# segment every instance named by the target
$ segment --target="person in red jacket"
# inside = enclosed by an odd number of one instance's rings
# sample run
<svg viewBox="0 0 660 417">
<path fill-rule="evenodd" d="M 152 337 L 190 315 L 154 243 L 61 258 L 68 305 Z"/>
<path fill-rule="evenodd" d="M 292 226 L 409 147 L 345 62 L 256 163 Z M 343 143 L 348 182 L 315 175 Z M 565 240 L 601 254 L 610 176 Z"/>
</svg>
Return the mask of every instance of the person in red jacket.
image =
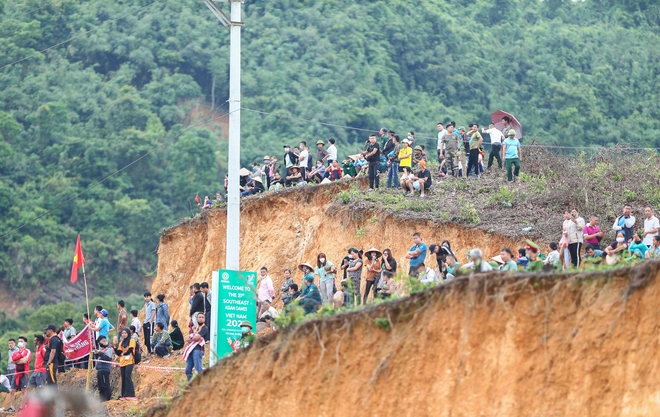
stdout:
<svg viewBox="0 0 660 417">
<path fill-rule="evenodd" d="M 10 408 L 5 411 L 13 412 L 15 403 L 14 402 L 16 391 L 21 391 L 27 388 L 29 375 L 29 369 L 31 356 L 31 352 L 27 348 L 27 338 L 21 336 L 18 340 L 17 346 L 19 350 L 13 353 L 11 359 L 16 365 L 15 374 L 11 385 L 10 396 Z"/>
</svg>

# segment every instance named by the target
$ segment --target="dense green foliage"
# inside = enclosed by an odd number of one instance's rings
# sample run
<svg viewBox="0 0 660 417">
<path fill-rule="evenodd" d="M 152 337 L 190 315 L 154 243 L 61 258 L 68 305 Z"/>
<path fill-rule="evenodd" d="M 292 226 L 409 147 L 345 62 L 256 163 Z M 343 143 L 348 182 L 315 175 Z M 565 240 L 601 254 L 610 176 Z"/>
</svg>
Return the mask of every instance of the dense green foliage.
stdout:
<svg viewBox="0 0 660 417">
<path fill-rule="evenodd" d="M 176 219 L 190 214 L 187 198 L 221 188 L 226 148 L 216 123 L 202 123 L 214 96 L 219 114 L 226 111 L 229 35 L 199 0 L 121 0 L 114 2 L 60 0 L 46 4 L 35 0 L 0 1 L 0 233 L 6 233 L 63 202 L 192 126 L 165 146 L 71 202 L 0 240 L 0 280 L 21 297 L 36 288 L 37 293 L 64 298 L 75 235 L 81 232 L 94 294 L 128 291 L 142 286 L 141 276 L 154 271 L 158 232 Z M 530 0 L 424 1 L 250 0 L 245 3 L 243 53 L 243 107 L 371 130 L 384 126 L 400 131 L 413 129 L 420 136 L 434 136 L 437 120 L 488 123 L 490 112 L 501 108 L 518 115 L 527 135 L 552 144 L 586 145 L 625 142 L 658 147 L 660 140 L 649 133 L 660 127 L 659 81 L 660 7 L 654 2 Z M 243 112 L 243 164 L 267 154 L 282 154 L 281 143 L 336 136 L 342 157 L 365 137 L 363 132 Z M 75 37 L 41 54 L 36 52 Z"/>
</svg>

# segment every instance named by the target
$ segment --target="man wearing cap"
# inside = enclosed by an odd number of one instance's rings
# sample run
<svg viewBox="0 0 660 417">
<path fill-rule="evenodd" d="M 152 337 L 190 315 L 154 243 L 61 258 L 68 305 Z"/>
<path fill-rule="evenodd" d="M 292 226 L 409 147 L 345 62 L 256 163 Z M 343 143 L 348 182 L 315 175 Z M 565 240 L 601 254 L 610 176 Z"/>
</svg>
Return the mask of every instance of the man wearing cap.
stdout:
<svg viewBox="0 0 660 417">
<path fill-rule="evenodd" d="M 526 240 L 526 247 L 525 245 L 527 256 L 529 262 L 525 271 L 534 272 L 542 271 L 544 265 L 543 261 L 538 258 L 538 255 L 540 251 L 540 247 L 531 240 Z"/>
<path fill-rule="evenodd" d="M 240 326 L 241 330 L 241 335 L 240 339 L 236 341 L 236 347 L 239 349 L 247 348 L 255 341 L 257 337 L 252 331 L 252 326 L 249 321 L 245 320 L 245 321 L 241 322 Z"/>
<path fill-rule="evenodd" d="M 100 314 L 101 320 L 98 325 L 98 327 L 93 327 L 91 330 L 98 332 L 98 335 L 108 338 L 109 331 L 114 330 L 114 327 L 112 326 L 107 318 L 109 312 L 105 309 L 103 309 L 97 314 Z"/>
<path fill-rule="evenodd" d="M 388 130 L 388 129 L 384 127 L 380 129 L 378 135 L 381 140 L 382 147 L 384 147 L 388 139 L 388 134 L 387 136 Z"/>
<path fill-rule="evenodd" d="M 413 168 L 417 166 L 418 165 L 420 161 L 424 160 L 425 161 L 429 161 L 424 153 L 422 145 L 418 145 L 413 149 L 412 166 Z"/>
<path fill-rule="evenodd" d="M 290 146 L 288 144 L 284 144 L 284 149 L 285 153 L 283 159 L 285 166 L 285 168 L 288 173 L 289 168 L 295 165 L 297 165 L 298 161 L 298 156 L 292 151 Z M 287 187 L 290 184 L 288 180 L 285 183 Z"/>
<path fill-rule="evenodd" d="M 515 137 L 516 132 L 512 129 L 508 131 L 508 136 L 503 143 L 502 154 L 504 158 L 507 172 L 507 179 L 509 182 L 517 180 L 519 173 L 522 159 L 520 142 Z M 515 170 L 512 174 L 512 167 L 515 166 Z"/>
<path fill-rule="evenodd" d="M 467 134 L 469 138 L 469 156 L 468 165 L 466 171 L 466 178 L 470 176 L 470 172 L 474 166 L 474 176 L 477 177 L 479 176 L 479 149 L 483 143 L 483 139 L 481 135 L 478 130 L 479 126 L 478 124 L 472 124 L 470 130 Z"/>
<path fill-rule="evenodd" d="M 302 292 L 301 296 L 297 298 L 298 302 L 302 305 L 306 314 L 311 314 L 315 313 L 321 305 L 322 301 L 321 295 L 317 287 L 313 281 L 313 276 L 311 273 L 312 269 L 309 264 L 303 264 L 304 268 L 310 270 L 306 274 L 304 279 L 306 286 L 305 290 Z"/>
<path fill-rule="evenodd" d="M 316 142 L 317 148 L 317 154 L 316 161 L 320 160 L 324 163 L 327 158 L 329 157 L 329 153 L 325 147 L 324 148 L 325 143 L 323 140 L 319 140 Z"/>
<path fill-rule="evenodd" d="M 447 129 L 440 142 L 440 159 L 445 159 L 445 166 L 447 170 L 447 174 L 453 176 L 457 175 L 457 165 L 459 140 L 459 136 L 454 131 L 454 127 L 451 122 L 447 127 Z"/>
<path fill-rule="evenodd" d="M 482 133 L 485 133 L 489 135 L 491 144 L 491 149 L 487 166 L 490 170 L 494 158 L 497 159 L 499 169 L 503 168 L 502 167 L 502 159 L 500 154 L 502 146 L 502 140 L 504 136 L 502 132 L 498 129 L 497 129 L 493 123 L 489 123 L 489 130 L 482 129 Z"/>
<path fill-rule="evenodd" d="M 369 165 L 368 169 L 369 181 L 369 190 L 373 191 L 375 189 L 379 189 L 379 178 L 377 174 L 380 165 L 380 161 L 381 149 L 376 139 L 376 135 L 370 135 L 368 143 L 364 151 L 361 150 L 360 152 L 367 160 Z"/>
<path fill-rule="evenodd" d="M 45 354 L 46 366 L 46 384 L 52 388 L 57 389 L 57 370 L 60 364 L 59 357 L 63 350 L 62 340 L 57 336 L 56 331 L 57 329 L 54 324 L 50 324 L 44 329 L 46 338 L 49 338 Z"/>
</svg>

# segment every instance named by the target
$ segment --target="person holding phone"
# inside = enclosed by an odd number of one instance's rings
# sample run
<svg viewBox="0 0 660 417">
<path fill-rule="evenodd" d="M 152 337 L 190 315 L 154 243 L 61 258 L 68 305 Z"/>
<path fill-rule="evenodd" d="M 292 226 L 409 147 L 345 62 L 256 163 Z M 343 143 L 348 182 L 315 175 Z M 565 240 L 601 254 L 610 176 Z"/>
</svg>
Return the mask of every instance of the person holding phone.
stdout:
<svg viewBox="0 0 660 417">
<path fill-rule="evenodd" d="M 580 255 L 583 243 L 584 243 L 584 237 L 583 230 L 585 226 L 585 222 L 583 218 L 579 216 L 578 210 L 575 208 L 570 211 L 570 218 L 566 228 L 566 236 L 572 265 L 575 267 L 579 267 L 580 261 Z M 565 217 L 569 210 L 565 210 Z"/>
</svg>

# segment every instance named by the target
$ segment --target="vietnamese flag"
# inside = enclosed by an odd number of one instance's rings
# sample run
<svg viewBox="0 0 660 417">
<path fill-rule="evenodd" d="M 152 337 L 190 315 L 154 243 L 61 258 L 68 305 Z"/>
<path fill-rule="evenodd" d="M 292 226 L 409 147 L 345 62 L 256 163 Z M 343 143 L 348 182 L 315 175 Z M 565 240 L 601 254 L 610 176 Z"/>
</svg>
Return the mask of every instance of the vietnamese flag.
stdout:
<svg viewBox="0 0 660 417">
<path fill-rule="evenodd" d="M 71 283 L 76 283 L 78 276 L 78 269 L 85 263 L 85 259 L 82 250 L 81 246 L 80 235 L 78 235 L 77 240 L 76 247 L 73 260 L 71 274 Z"/>
<path fill-rule="evenodd" d="M 195 199 L 196 203 L 200 204 L 198 203 L 200 203 L 200 199 L 198 194 L 197 192 Z"/>
</svg>

